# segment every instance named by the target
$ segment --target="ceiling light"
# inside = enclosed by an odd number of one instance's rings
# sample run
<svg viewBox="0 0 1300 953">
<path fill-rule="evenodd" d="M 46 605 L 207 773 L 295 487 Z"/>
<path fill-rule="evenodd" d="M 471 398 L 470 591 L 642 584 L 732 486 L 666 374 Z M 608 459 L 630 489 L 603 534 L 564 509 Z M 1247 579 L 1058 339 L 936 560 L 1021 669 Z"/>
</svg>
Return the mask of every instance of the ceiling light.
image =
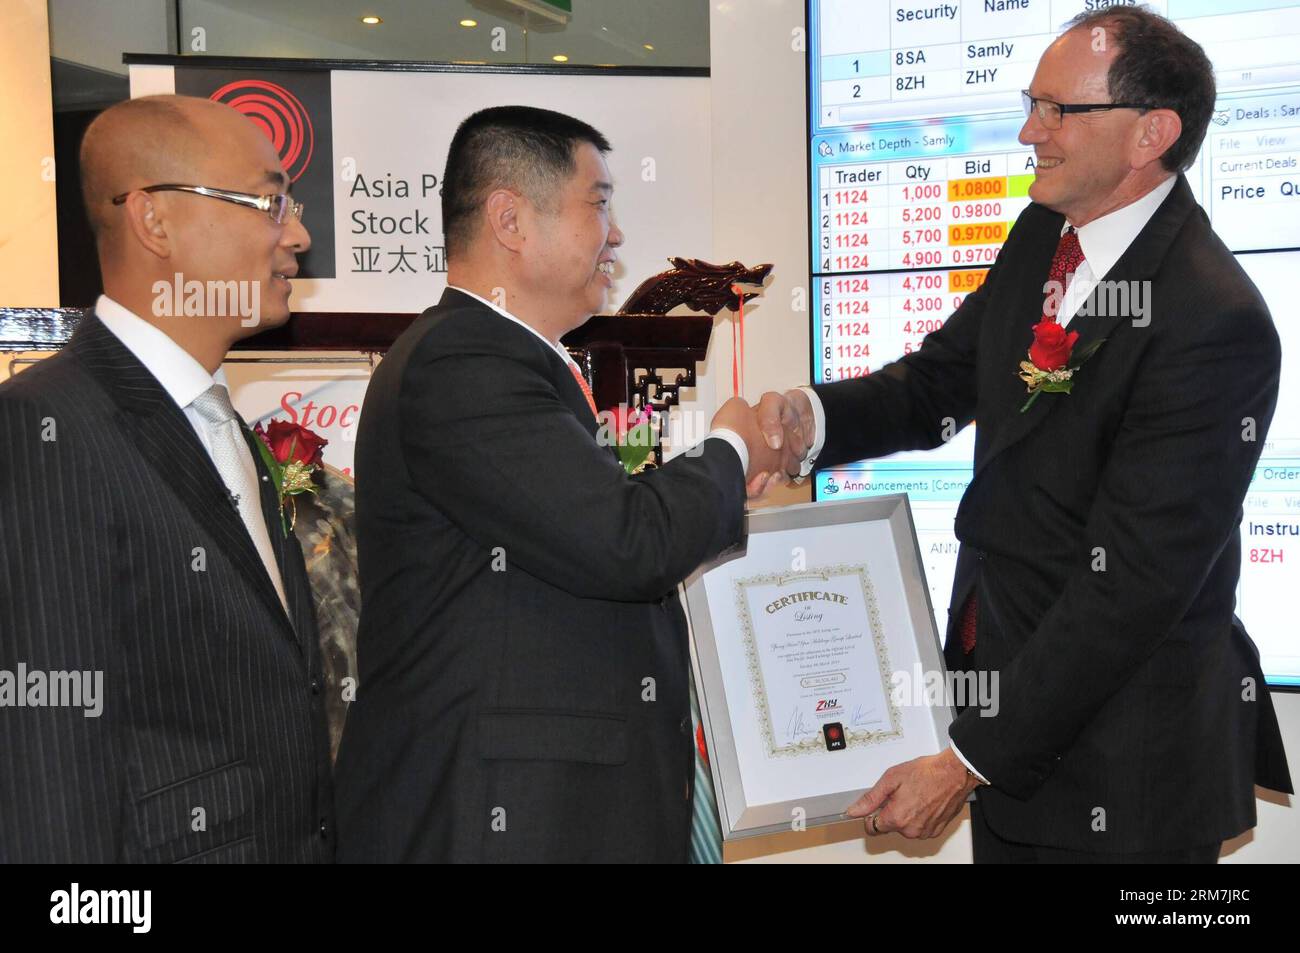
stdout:
<svg viewBox="0 0 1300 953">
<path fill-rule="evenodd" d="M 476 27 L 479 23 L 473 19 L 463 19 L 458 22 L 461 27 L 470 28 Z"/>
<path fill-rule="evenodd" d="M 644 43 L 644 48 L 649 51 L 653 51 L 654 50 L 654 46 L 648 43 L 646 43 L 645 45 Z"/>
<path fill-rule="evenodd" d="M 552 56 L 553 61 L 563 63 L 568 61 L 568 56 L 564 54 L 557 54 Z"/>
<path fill-rule="evenodd" d="M 360 20 L 363 24 L 370 25 L 377 25 L 383 22 L 380 17 L 372 15 L 361 16 Z"/>
</svg>

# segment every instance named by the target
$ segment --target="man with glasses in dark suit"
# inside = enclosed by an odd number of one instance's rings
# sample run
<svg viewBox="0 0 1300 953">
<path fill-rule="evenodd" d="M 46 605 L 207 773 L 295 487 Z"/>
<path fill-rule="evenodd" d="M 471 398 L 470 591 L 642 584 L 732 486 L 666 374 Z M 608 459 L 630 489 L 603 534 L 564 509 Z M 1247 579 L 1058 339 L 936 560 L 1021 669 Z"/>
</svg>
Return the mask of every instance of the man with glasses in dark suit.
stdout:
<svg viewBox="0 0 1300 953">
<path fill-rule="evenodd" d="M 1167 20 L 1144 9 L 1120 6 L 1082 15 L 1045 51 L 1030 85 L 1020 140 L 1037 155 L 1030 199 L 984 282 L 918 350 L 860 380 L 766 395 L 759 409 L 771 434 L 795 425 L 820 467 L 937 445 L 977 418 L 974 473 L 955 518 L 959 550 L 945 650 L 947 666 L 997 686 L 994 705 L 966 707 L 950 728 L 950 748 L 891 768 L 849 811 L 866 819 L 867 832 L 932 838 L 944 830 L 973 790 L 972 829 L 975 862 L 1214 862 L 1223 841 L 1255 826 L 1255 785 L 1292 790 L 1279 730 L 1255 646 L 1233 613 L 1241 560 L 1240 509 L 1278 400 L 1279 338 L 1259 291 L 1212 230 L 1182 173 L 1195 160 L 1215 105 L 1215 75 L 1203 51 Z"/>
<path fill-rule="evenodd" d="M 244 422 L 234 410 L 220 364 L 234 341 L 288 320 L 291 277 L 310 241 L 276 150 L 253 123 L 228 106 L 188 97 L 159 96 L 128 101 L 108 109 L 88 128 L 81 151 L 83 189 L 104 276 L 104 293 L 63 350 L 0 386 L 0 674 L 26 672 L 24 704 L 0 706 L 0 861 L 83 862 L 307 862 L 333 859 L 333 807 L 316 622 L 302 552 L 280 525 L 276 493 Z M 31 687 L 87 675 L 103 685 L 96 711 Z"/>
</svg>

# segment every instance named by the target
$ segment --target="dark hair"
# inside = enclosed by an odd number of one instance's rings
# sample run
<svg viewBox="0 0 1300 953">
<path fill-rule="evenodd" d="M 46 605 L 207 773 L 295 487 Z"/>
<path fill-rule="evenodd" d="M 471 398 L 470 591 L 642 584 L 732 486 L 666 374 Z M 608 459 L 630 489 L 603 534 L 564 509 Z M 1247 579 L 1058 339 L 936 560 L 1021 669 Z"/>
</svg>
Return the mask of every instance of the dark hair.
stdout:
<svg viewBox="0 0 1300 953">
<path fill-rule="evenodd" d="M 510 188 L 523 194 L 542 208 L 552 208 L 556 191 L 576 171 L 575 150 L 580 143 L 590 143 L 603 154 L 612 149 L 604 136 L 593 127 L 577 119 L 555 111 L 523 106 L 505 106 L 485 109 L 471 115 L 460 124 L 449 147 L 441 194 L 443 226 L 448 257 L 464 250 L 475 235 L 477 215 L 489 193 L 498 188 Z"/>
<path fill-rule="evenodd" d="M 1112 6 L 1080 14 L 1068 22 L 1067 29 L 1105 28 L 1119 50 L 1108 71 L 1108 92 L 1113 102 L 1140 103 L 1155 108 L 1169 108 L 1179 115 L 1182 125 L 1181 135 L 1160 158 L 1164 168 L 1170 171 L 1181 171 L 1191 164 L 1204 139 L 1216 100 L 1216 84 L 1212 66 L 1202 47 L 1183 33 L 1170 20 L 1143 7 Z"/>
</svg>

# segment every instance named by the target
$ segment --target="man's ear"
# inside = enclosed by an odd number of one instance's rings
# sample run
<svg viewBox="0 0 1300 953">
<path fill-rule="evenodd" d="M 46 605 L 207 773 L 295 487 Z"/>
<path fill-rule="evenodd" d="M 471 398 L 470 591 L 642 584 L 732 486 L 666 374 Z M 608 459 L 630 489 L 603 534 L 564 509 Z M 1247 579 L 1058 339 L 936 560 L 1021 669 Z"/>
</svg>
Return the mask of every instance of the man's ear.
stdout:
<svg viewBox="0 0 1300 953">
<path fill-rule="evenodd" d="M 130 192 L 124 204 L 123 213 L 132 237 L 138 244 L 157 257 L 165 259 L 171 257 L 172 243 L 168 230 L 168 223 L 163 213 L 160 203 L 156 203 L 150 194 L 140 191 Z"/>
<path fill-rule="evenodd" d="M 1133 156 L 1131 164 L 1134 169 L 1140 169 L 1157 160 L 1174 145 L 1182 131 L 1181 120 L 1177 113 L 1170 109 L 1154 109 L 1140 116 L 1134 135 L 1137 140 L 1133 150 Z"/>
<path fill-rule="evenodd" d="M 495 240 L 501 245 L 511 251 L 516 252 L 520 251 L 524 242 L 523 227 L 520 216 L 522 196 L 507 189 L 498 189 L 489 194 L 484 204 L 487 223 Z"/>
</svg>

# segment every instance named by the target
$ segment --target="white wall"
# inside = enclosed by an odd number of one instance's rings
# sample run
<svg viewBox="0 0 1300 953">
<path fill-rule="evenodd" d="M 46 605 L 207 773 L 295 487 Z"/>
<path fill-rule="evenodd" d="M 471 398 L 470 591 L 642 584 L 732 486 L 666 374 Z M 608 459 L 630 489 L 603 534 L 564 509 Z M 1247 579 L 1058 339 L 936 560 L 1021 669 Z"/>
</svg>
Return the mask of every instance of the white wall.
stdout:
<svg viewBox="0 0 1300 953">
<path fill-rule="evenodd" d="M 753 403 L 767 390 L 783 390 L 808 381 L 810 373 L 807 234 L 804 80 L 804 54 L 792 48 L 793 32 L 803 28 L 803 3 L 792 0 L 715 0 L 710 4 L 714 249 L 714 261 L 740 260 L 748 265 L 775 264 L 766 292 L 746 306 L 744 396 Z M 731 396 L 732 338 L 729 313 L 724 311 L 715 324 L 708 369 L 719 402 Z M 810 500 L 810 487 L 777 490 L 763 505 L 783 505 Z M 802 294 L 804 311 L 791 310 L 796 294 Z"/>
<path fill-rule="evenodd" d="M 754 400 L 764 391 L 806 383 L 810 375 L 809 313 L 791 311 L 791 291 L 808 286 L 805 57 L 791 48 L 792 31 L 803 29 L 803 0 L 711 0 L 710 13 L 713 136 L 715 260 L 775 263 L 774 280 L 759 303 L 747 313 L 747 398 Z M 942 839 L 912 844 L 895 834 L 866 844 L 858 822 L 803 833 L 778 835 L 727 847 L 727 860 L 834 863 L 877 862 L 970 862 L 969 820 L 964 812 Z M 1294 862 L 1300 854 L 1300 811 L 1289 798 L 1258 791 L 1259 827 L 1224 847 L 1225 862 Z M 1300 777 L 1300 694 L 1274 694 L 1292 771 Z M 730 335 L 716 332 L 710 354 L 710 369 L 726 368 L 727 380 L 718 386 L 718 397 L 730 396 Z M 795 502 L 794 491 L 774 502 Z"/>
</svg>

